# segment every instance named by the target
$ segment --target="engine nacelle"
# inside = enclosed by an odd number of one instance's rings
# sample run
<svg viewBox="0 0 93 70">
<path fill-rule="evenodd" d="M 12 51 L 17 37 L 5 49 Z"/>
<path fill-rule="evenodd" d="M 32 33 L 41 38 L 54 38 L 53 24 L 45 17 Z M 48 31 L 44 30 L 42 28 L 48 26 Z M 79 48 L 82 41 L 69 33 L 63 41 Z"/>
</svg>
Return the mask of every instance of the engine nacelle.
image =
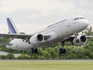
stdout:
<svg viewBox="0 0 93 70">
<path fill-rule="evenodd" d="M 44 38 L 42 34 L 37 34 L 33 36 L 29 39 L 29 42 L 34 45 L 41 43 L 44 39 Z"/>
<path fill-rule="evenodd" d="M 87 41 L 87 37 L 83 35 L 81 36 L 77 36 L 77 38 L 74 38 L 73 43 L 75 46 L 79 46 L 84 45 Z"/>
</svg>

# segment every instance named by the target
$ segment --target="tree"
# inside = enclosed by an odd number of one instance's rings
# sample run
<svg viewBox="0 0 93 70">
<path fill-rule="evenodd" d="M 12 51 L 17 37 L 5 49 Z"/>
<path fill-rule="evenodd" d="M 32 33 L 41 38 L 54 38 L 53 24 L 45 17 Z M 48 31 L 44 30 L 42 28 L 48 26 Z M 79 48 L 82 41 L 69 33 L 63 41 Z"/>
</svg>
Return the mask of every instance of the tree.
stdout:
<svg viewBox="0 0 93 70">
<path fill-rule="evenodd" d="M 6 56 L 5 55 L 1 55 L 0 58 L 1 59 L 6 59 Z"/>
<path fill-rule="evenodd" d="M 30 59 L 30 56 L 28 56 L 22 53 L 21 56 L 18 56 L 17 59 Z"/>
<path fill-rule="evenodd" d="M 43 51 L 43 56 L 47 59 L 52 59 L 51 54 L 49 52 L 45 51 Z"/>
<path fill-rule="evenodd" d="M 72 53 L 66 57 L 64 58 L 67 59 L 79 59 L 76 54 Z"/>
<path fill-rule="evenodd" d="M 6 59 L 15 59 L 14 55 L 12 54 L 14 53 L 9 53 L 8 55 L 7 53 Z"/>
<path fill-rule="evenodd" d="M 91 50 L 86 49 L 84 52 L 84 55 L 89 57 L 89 58 L 93 59 L 93 52 L 89 51 Z"/>
<path fill-rule="evenodd" d="M 82 34 L 87 35 L 85 36 L 93 35 L 92 26 L 88 27 L 90 28 L 85 28 L 87 29 L 83 31 Z"/>
</svg>

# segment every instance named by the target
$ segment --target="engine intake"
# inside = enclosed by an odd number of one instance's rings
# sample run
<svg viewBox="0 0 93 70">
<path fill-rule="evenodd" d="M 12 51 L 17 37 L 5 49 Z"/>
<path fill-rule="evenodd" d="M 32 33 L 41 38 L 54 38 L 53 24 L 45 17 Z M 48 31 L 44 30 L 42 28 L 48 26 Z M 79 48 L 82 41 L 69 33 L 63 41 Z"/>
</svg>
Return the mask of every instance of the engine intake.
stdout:
<svg viewBox="0 0 93 70">
<path fill-rule="evenodd" d="M 34 45 L 35 45 L 42 42 L 44 40 L 44 36 L 41 34 L 37 34 L 33 36 L 29 39 L 29 41 L 30 43 Z"/>
<path fill-rule="evenodd" d="M 83 35 L 81 36 L 76 37 L 78 38 L 74 38 L 73 43 L 75 46 L 79 46 L 84 45 L 87 41 L 87 37 Z"/>
<path fill-rule="evenodd" d="M 81 42 L 84 43 L 88 40 L 87 39 L 85 36 L 81 36 L 80 39 Z"/>
<path fill-rule="evenodd" d="M 43 37 L 40 33 L 38 36 L 37 34 L 37 39 L 38 41 L 42 41 L 43 39 Z"/>
</svg>

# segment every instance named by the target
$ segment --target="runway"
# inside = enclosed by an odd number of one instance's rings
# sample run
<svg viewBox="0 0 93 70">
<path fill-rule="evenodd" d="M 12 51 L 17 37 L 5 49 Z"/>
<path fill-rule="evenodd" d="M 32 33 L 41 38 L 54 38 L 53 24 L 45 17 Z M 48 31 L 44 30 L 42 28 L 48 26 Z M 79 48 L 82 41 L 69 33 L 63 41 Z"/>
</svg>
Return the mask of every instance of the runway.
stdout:
<svg viewBox="0 0 93 70">
<path fill-rule="evenodd" d="M 93 59 L 68 59 L 56 60 L 33 60 L 27 59 L 23 60 L 25 59 L 19 59 L 21 60 L 17 59 L 16 60 L 14 59 L 1 59 L 0 61 L 93 61 Z"/>
</svg>

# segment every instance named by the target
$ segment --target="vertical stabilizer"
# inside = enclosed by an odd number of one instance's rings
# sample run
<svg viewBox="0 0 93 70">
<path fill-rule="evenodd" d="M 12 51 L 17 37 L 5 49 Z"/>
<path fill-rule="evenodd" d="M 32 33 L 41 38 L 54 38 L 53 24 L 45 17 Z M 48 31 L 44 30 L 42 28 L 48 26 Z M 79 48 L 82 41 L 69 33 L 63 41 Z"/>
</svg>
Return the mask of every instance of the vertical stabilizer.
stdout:
<svg viewBox="0 0 93 70">
<path fill-rule="evenodd" d="M 10 35 L 11 34 L 19 34 L 19 32 L 18 31 L 11 18 L 7 18 L 7 22 Z"/>
</svg>

